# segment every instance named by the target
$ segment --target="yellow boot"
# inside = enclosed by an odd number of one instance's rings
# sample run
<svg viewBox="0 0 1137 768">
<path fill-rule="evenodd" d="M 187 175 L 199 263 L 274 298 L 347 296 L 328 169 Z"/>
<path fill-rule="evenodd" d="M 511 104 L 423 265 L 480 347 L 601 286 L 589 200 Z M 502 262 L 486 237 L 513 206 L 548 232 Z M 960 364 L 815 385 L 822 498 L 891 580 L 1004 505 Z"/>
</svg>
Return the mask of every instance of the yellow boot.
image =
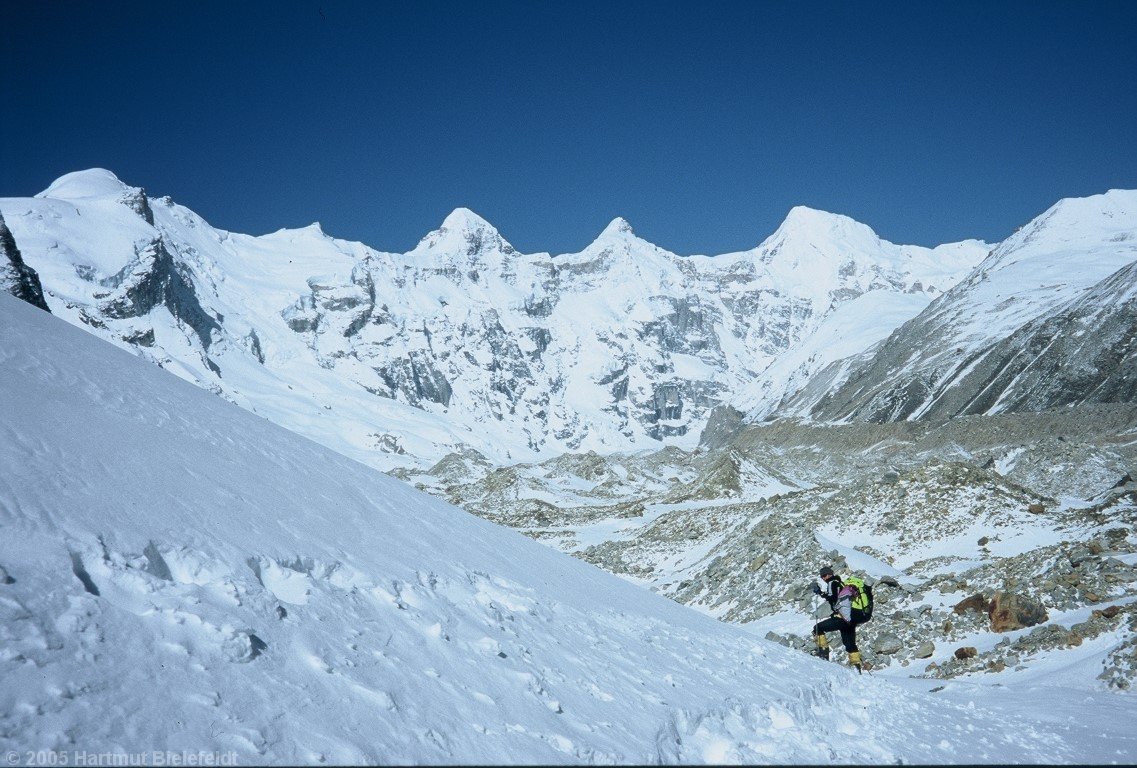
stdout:
<svg viewBox="0 0 1137 768">
<path fill-rule="evenodd" d="M 829 660 L 830 656 L 830 651 L 828 642 L 825 634 L 819 634 L 817 637 L 817 650 L 816 655 L 825 660 Z"/>
<path fill-rule="evenodd" d="M 862 659 L 859 651 L 851 651 L 848 655 L 849 664 L 855 667 L 860 672 L 862 672 Z"/>
</svg>

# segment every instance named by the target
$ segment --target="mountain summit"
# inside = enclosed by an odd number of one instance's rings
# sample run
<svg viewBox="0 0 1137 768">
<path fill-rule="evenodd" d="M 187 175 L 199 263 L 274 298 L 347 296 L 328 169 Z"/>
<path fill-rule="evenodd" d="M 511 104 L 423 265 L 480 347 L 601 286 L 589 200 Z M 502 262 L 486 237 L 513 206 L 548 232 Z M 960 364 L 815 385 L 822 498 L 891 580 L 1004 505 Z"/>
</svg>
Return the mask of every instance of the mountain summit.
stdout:
<svg viewBox="0 0 1137 768">
<path fill-rule="evenodd" d="M 624 237 L 634 237 L 635 235 L 632 227 L 628 221 L 621 217 L 617 217 L 610 222 L 596 239 L 610 239 Z"/>
<path fill-rule="evenodd" d="M 783 239 L 791 236 L 808 241 L 835 240 L 848 242 L 862 240 L 877 242 L 881 240 L 870 227 L 847 216 L 804 206 L 794 206 L 769 240 Z"/>
<path fill-rule="evenodd" d="M 72 199 L 76 200 L 103 197 L 117 197 L 134 189 L 123 182 L 111 171 L 99 167 L 65 174 L 53 182 L 48 188 L 36 195 L 37 198 Z"/>
<path fill-rule="evenodd" d="M 496 230 L 489 222 L 468 208 L 460 207 L 453 210 L 443 221 L 440 229 L 461 232 L 479 230 Z"/>
<path fill-rule="evenodd" d="M 443 221 L 440 227 L 425 236 L 411 253 L 431 252 L 435 253 L 448 252 L 454 254 L 473 255 L 495 253 L 509 255 L 516 251 L 488 221 L 468 208 L 460 207 L 452 211 Z"/>
</svg>

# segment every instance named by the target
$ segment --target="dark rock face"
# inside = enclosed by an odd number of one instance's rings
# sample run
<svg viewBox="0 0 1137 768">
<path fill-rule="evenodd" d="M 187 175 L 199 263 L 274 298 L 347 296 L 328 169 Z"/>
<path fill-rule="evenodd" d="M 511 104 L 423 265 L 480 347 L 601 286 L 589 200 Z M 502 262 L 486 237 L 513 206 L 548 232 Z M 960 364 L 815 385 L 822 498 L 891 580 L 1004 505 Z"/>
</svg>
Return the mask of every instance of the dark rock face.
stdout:
<svg viewBox="0 0 1137 768">
<path fill-rule="evenodd" d="M 728 405 L 712 409 L 706 425 L 700 439 L 700 444 L 712 449 L 724 447 L 738 434 L 742 426 L 742 421 L 745 414 Z"/>
<path fill-rule="evenodd" d="M 150 225 L 154 226 L 154 216 L 144 189 L 141 188 L 125 195 L 121 200 L 122 203 L 137 213 Z"/>
<path fill-rule="evenodd" d="M 156 339 L 154 329 L 150 328 L 145 330 L 122 336 L 124 341 L 137 346 L 149 348 L 154 346 Z"/>
<path fill-rule="evenodd" d="M 657 385 L 654 393 L 655 421 L 681 419 L 683 407 L 679 384 L 670 383 Z"/>
<path fill-rule="evenodd" d="M 673 311 L 657 320 L 644 323 L 638 333 L 641 340 L 654 339 L 662 350 L 675 353 L 696 354 L 705 349 L 720 350 L 719 340 L 714 329 L 716 318 L 694 298 L 688 299 L 669 298 Z"/>
<path fill-rule="evenodd" d="M 537 348 L 532 355 L 535 359 L 541 357 L 547 350 L 552 340 L 551 332 L 547 328 L 536 327 L 524 329 Z"/>
<path fill-rule="evenodd" d="M 262 366 L 265 362 L 265 356 L 260 341 L 259 337 L 255 330 L 250 330 L 247 340 L 250 350 Z"/>
<path fill-rule="evenodd" d="M 1137 261 L 1103 281 L 1082 298 L 1061 312 L 1030 324 L 991 349 L 992 368 L 998 371 L 975 398 L 959 411 L 964 414 L 985 413 L 999 397 L 1008 403 L 1007 411 L 1039 411 L 1076 403 L 1137 402 L 1137 274 Z"/>
<path fill-rule="evenodd" d="M 546 296 L 538 300 L 532 296 L 526 299 L 523 308 L 526 314 L 532 317 L 549 317 L 552 313 L 554 306 L 554 302 L 550 297 Z"/>
<path fill-rule="evenodd" d="M 401 391 L 412 405 L 418 405 L 427 400 L 448 407 L 452 393 L 452 387 L 443 374 L 437 370 L 429 356 L 412 352 L 409 358 L 396 365 L 382 369 L 379 373 L 390 390 L 389 396 L 394 397 Z"/>
<path fill-rule="evenodd" d="M 308 279 L 309 294 L 301 296 L 293 305 L 282 312 L 282 317 L 292 330 L 298 333 L 334 333 L 346 338 L 354 337 L 375 318 L 376 302 L 376 291 L 372 274 L 363 265 L 353 270 L 350 283 L 343 285 Z"/>
<path fill-rule="evenodd" d="M 103 284 L 114 289 L 100 304 L 99 309 L 106 318 L 119 319 L 143 317 L 160 304 L 166 306 L 174 317 L 189 326 L 198 337 L 204 349 L 210 349 L 213 331 L 220 331 L 220 323 L 202 307 L 190 278 L 182 272 L 160 238 L 156 238 L 147 245 L 130 264 Z"/>
<path fill-rule="evenodd" d="M 50 312 L 45 300 L 38 274 L 24 262 L 13 235 L 0 214 L 0 290 L 4 290 L 16 297 L 39 308 Z"/>
<path fill-rule="evenodd" d="M 873 356 L 856 364 L 844 384 L 818 398 L 811 415 L 822 420 L 849 419 L 879 423 L 909 419 L 919 412 L 919 418 L 932 420 L 998 412 L 1037 412 L 1076 404 L 1137 403 L 1137 261 L 1115 272 L 1076 299 L 1024 324 L 1011 334 L 963 356 L 944 355 L 932 365 L 913 370 L 911 363 L 918 350 L 936 349 L 939 326 L 950 321 L 941 311 L 955 291 L 944 295 L 919 316 L 901 326 Z"/>
<path fill-rule="evenodd" d="M 988 610 L 992 631 L 1000 633 L 1037 625 L 1047 621 L 1049 617 L 1047 611 L 1040 603 L 1025 596 L 1007 592 L 1000 591 L 995 593 L 990 603 Z"/>
</svg>

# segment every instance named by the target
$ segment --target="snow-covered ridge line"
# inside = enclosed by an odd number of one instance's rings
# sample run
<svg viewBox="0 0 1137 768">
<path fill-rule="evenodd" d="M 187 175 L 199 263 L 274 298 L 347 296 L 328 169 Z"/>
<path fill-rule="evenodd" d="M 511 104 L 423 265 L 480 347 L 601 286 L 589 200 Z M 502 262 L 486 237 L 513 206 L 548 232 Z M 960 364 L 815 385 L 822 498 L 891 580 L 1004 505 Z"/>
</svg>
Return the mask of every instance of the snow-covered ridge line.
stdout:
<svg viewBox="0 0 1137 768">
<path fill-rule="evenodd" d="M 796 207 L 779 230 L 755 249 L 734 255 L 681 257 L 640 239 L 625 220 L 617 218 L 579 254 L 519 254 L 491 224 L 470 210 L 459 207 L 407 254 L 393 254 L 329 236 L 317 225 L 257 237 L 216 230 L 189 209 L 122 183 L 109 171 L 96 169 L 65 175 L 37 197 L 0 199 L 2 212 L 29 266 L 39 273 L 51 311 L 247 408 L 374 467 L 427 466 L 448 453 L 474 447 L 498 463 L 542 458 L 566 451 L 645 450 L 669 444 L 693 448 L 712 408 L 762 380 L 761 402 L 775 403 L 821 366 L 875 341 L 954 284 L 987 254 L 987 245 L 975 241 L 932 249 L 892 245 L 846 217 Z M 842 308 L 860 303 L 862 310 L 843 313 L 841 344 L 815 345 L 792 365 L 774 365 L 805 346 Z"/>
</svg>

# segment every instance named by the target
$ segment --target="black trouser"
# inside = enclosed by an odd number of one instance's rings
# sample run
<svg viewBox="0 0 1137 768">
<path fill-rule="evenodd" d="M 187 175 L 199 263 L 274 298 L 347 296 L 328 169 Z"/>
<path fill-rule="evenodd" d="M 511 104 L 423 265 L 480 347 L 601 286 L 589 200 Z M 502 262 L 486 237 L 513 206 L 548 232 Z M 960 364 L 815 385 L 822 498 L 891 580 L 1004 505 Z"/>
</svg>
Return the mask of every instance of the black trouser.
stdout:
<svg viewBox="0 0 1137 768">
<path fill-rule="evenodd" d="M 813 630 L 813 634 L 817 635 L 828 632 L 836 631 L 840 632 L 842 642 L 846 651 L 850 653 L 858 650 L 856 645 L 855 634 L 856 624 L 844 621 L 841 617 L 833 616 L 816 624 Z"/>
</svg>

